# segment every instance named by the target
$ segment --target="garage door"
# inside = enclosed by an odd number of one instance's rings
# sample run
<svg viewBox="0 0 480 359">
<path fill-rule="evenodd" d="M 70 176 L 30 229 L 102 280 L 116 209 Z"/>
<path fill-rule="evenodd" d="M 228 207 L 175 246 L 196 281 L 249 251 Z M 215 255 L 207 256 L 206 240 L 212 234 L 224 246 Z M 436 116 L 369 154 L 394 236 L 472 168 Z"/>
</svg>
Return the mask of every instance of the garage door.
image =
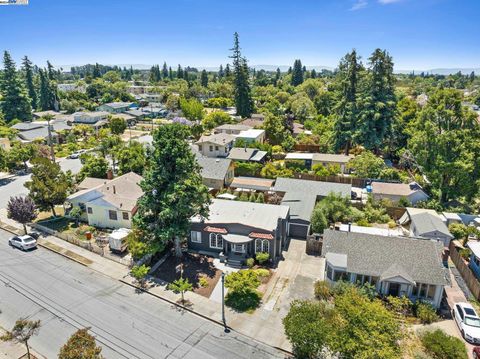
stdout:
<svg viewBox="0 0 480 359">
<path fill-rule="evenodd" d="M 306 239 L 308 232 L 308 230 L 309 226 L 300 224 L 290 223 L 289 226 L 289 232 L 288 232 L 290 237 Z"/>
</svg>

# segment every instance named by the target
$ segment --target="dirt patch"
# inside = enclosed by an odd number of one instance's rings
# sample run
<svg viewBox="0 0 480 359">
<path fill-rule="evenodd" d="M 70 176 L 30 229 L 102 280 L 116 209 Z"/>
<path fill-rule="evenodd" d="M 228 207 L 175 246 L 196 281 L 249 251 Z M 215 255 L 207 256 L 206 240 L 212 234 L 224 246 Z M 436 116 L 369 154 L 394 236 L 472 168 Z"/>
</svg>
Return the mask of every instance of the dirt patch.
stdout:
<svg viewBox="0 0 480 359">
<path fill-rule="evenodd" d="M 192 283 L 195 293 L 203 296 L 209 298 L 212 292 L 221 276 L 221 271 L 214 267 L 213 262 L 213 258 L 197 254 L 186 253 L 181 259 L 177 259 L 174 255 L 169 257 L 157 270 L 153 275 L 162 280 L 170 283 L 180 278 L 180 273 L 177 273 L 176 268 L 179 264 L 183 264 L 183 277 L 188 279 L 190 283 Z M 202 278 L 206 278 L 201 281 L 207 286 L 202 286 L 200 282 Z"/>
</svg>

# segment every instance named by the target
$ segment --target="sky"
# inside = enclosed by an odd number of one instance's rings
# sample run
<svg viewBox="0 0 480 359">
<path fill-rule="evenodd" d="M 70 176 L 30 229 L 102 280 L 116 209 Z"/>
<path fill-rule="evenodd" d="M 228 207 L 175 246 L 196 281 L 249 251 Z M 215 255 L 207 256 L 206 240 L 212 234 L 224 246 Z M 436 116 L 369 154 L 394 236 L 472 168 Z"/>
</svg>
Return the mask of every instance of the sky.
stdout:
<svg viewBox="0 0 480 359">
<path fill-rule="evenodd" d="M 153 64 L 166 62 L 174 68 L 178 64 L 209 68 L 227 62 L 235 31 L 239 33 L 242 50 L 251 65 L 290 65 L 299 57 L 304 65 L 336 67 L 342 56 L 353 48 L 366 60 L 375 48 L 387 49 L 393 57 L 396 70 L 425 70 L 437 68 L 467 68 L 480 67 L 479 20 L 480 0 L 177 0 L 173 1 L 159 0 L 29 0 L 28 6 L 0 6 L 0 50 L 8 50 L 17 62 L 26 54 L 39 66 L 49 59 L 55 66 L 90 63 L 115 64 Z"/>
</svg>

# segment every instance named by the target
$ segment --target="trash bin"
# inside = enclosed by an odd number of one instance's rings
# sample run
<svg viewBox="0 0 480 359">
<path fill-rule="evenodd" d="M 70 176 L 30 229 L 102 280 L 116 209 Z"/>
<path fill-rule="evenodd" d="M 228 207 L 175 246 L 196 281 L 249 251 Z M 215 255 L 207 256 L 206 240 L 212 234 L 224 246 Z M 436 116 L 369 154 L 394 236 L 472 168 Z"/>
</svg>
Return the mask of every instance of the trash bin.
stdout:
<svg viewBox="0 0 480 359">
<path fill-rule="evenodd" d="M 86 231 L 85 234 L 87 240 L 91 240 L 92 238 L 92 233 L 90 231 Z"/>
</svg>

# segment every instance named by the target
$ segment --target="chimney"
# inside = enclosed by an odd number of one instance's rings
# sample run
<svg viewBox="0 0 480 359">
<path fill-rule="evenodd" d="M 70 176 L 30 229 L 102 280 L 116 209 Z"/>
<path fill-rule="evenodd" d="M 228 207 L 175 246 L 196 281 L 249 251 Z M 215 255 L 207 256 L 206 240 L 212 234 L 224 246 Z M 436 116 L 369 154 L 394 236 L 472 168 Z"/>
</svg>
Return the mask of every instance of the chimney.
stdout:
<svg viewBox="0 0 480 359">
<path fill-rule="evenodd" d="M 115 185 L 112 186 L 113 192 L 113 194 L 116 194 L 116 189 Z"/>
<path fill-rule="evenodd" d="M 107 178 L 108 180 L 112 180 L 113 178 L 113 173 L 112 169 L 108 169 L 107 174 Z"/>
</svg>

